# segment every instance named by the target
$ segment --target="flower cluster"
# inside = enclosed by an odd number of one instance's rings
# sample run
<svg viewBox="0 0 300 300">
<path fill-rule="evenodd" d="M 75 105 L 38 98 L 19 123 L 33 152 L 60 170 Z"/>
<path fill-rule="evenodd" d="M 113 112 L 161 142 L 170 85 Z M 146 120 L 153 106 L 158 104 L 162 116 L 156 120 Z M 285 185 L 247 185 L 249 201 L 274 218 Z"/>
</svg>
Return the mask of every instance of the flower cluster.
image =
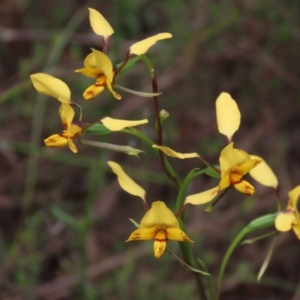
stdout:
<svg viewBox="0 0 300 300">
<path fill-rule="evenodd" d="M 216 116 L 219 133 L 226 137 L 227 144 L 220 152 L 218 165 L 211 164 L 198 152 L 181 153 L 163 145 L 162 122 L 158 109 L 157 95 L 161 94 L 156 91 L 157 84 L 154 70 L 150 68 L 153 91 L 149 93 L 135 91 L 119 86 L 116 82 L 119 76 L 125 72 L 128 66 L 132 67 L 139 60 L 143 60 L 149 67 L 149 60 L 144 56 L 150 47 L 160 40 L 168 39 L 173 36 L 169 33 L 160 33 L 133 44 L 128 50 L 124 59 L 121 63 L 115 65 L 107 55 L 109 39 L 114 32 L 111 26 L 99 12 L 94 9 L 89 8 L 90 25 L 95 33 L 103 38 L 103 46 L 102 51 L 93 48 L 83 61 L 83 67 L 74 71 L 95 79 L 94 83 L 83 92 L 84 100 L 90 100 L 100 95 L 106 88 L 115 99 L 119 100 L 123 97 L 114 90 L 118 89 L 144 97 L 152 97 L 154 101 L 156 122 L 156 144 L 134 127 L 148 123 L 148 119 L 136 120 L 125 120 L 115 119 L 108 116 L 102 116 L 93 122 L 87 123 L 82 121 L 82 111 L 80 106 L 71 100 L 71 91 L 65 82 L 48 74 L 42 73 L 31 74 L 31 79 L 33 86 L 38 92 L 55 98 L 60 102 L 59 115 L 64 129 L 61 133 L 52 135 L 44 140 L 46 147 L 59 147 L 68 145 L 73 154 L 79 152 L 73 140 L 78 137 L 83 143 L 135 155 L 141 151 L 127 146 L 115 145 L 92 141 L 82 141 L 82 134 L 89 133 L 99 125 L 109 133 L 115 131 L 120 131 L 133 134 L 150 144 L 152 151 L 159 155 L 166 175 L 172 179 L 179 189 L 176 205 L 177 211 L 173 213 L 162 200 L 152 202 L 150 209 L 147 202 L 145 190 L 126 174 L 118 163 L 109 160 L 108 165 L 115 174 L 122 189 L 128 193 L 141 199 L 146 212 L 137 226 L 126 241 L 154 240 L 154 256 L 159 259 L 166 250 L 167 240 L 194 243 L 187 235 L 180 220 L 183 211 L 188 204 L 195 205 L 206 204 L 222 197 L 227 190 L 231 187 L 243 195 L 252 196 L 255 192 L 255 187 L 244 178 L 248 174 L 261 184 L 273 188 L 277 193 L 278 189 L 278 181 L 275 175 L 264 159 L 256 155 L 252 155 L 241 149 L 234 147 L 233 136 L 239 128 L 241 121 L 241 113 L 235 100 L 228 93 L 222 92 L 216 101 Z M 198 163 L 202 162 L 206 165 L 206 169 L 201 170 L 198 175 L 215 173 L 213 177 L 218 178 L 216 186 L 204 191 L 199 188 L 198 194 L 185 195 L 186 188 L 194 175 L 185 177 L 185 184 L 182 185 L 167 158 L 188 159 L 196 158 Z M 277 230 L 283 232 L 293 230 L 300 240 L 300 215 L 296 205 L 300 194 L 300 186 L 298 186 L 289 193 L 289 201 L 286 210 L 278 214 L 274 223 Z M 78 119 L 75 120 L 76 110 L 78 110 Z"/>
<path fill-rule="evenodd" d="M 45 73 L 37 73 L 30 76 L 34 87 L 39 92 L 53 97 L 60 101 L 61 105 L 59 109 L 59 113 L 64 129 L 62 133 L 52 135 L 44 141 L 47 147 L 58 147 L 68 145 L 72 152 L 77 153 L 78 151 L 73 141 L 74 137 L 79 137 L 90 127 L 96 123 L 102 123 L 109 131 L 119 131 L 129 127 L 137 126 L 149 122 L 145 119 L 136 121 L 131 121 L 119 120 L 105 117 L 92 123 L 83 123 L 80 116 L 78 123 L 74 121 L 75 113 L 73 107 L 81 107 L 71 100 L 71 93 L 69 87 L 61 80 Z M 96 78 L 96 83 L 87 88 L 83 94 L 84 100 L 89 100 L 99 95 L 107 87 L 114 97 L 119 100 L 123 97 L 114 91 L 112 87 L 121 68 L 116 69 L 110 59 L 106 54 L 109 38 L 114 32 L 110 25 L 100 13 L 94 9 L 89 8 L 91 26 L 96 34 L 103 37 L 104 41 L 103 47 L 104 52 L 93 49 L 91 53 L 84 59 L 84 67 L 75 71 L 89 77 Z M 158 41 L 164 39 L 172 38 L 172 35 L 168 33 L 161 33 L 133 44 L 129 49 L 126 57 L 121 67 L 124 67 L 132 55 L 142 55 L 146 53 L 148 49 Z M 141 93 L 141 96 L 153 96 L 153 94 Z M 131 92 L 128 88 L 124 90 Z M 117 147 L 114 149 L 118 151 Z"/>
</svg>

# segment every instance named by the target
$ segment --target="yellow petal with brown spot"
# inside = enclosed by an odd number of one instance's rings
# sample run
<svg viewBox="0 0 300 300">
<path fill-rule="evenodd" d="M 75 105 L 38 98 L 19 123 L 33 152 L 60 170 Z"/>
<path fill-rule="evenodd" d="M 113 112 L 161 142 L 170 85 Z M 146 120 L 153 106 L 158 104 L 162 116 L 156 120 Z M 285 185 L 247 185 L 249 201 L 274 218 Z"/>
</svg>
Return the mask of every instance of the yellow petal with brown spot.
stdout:
<svg viewBox="0 0 300 300">
<path fill-rule="evenodd" d="M 166 248 L 166 243 L 167 239 L 166 232 L 165 230 L 159 230 L 155 237 L 154 246 L 154 256 L 159 259 L 162 255 L 164 252 Z"/>
<path fill-rule="evenodd" d="M 166 229 L 167 233 L 167 236 L 168 240 L 182 241 L 185 242 L 193 242 L 185 233 L 185 232 L 178 228 L 168 228 Z"/>
<path fill-rule="evenodd" d="M 211 201 L 217 194 L 219 190 L 217 186 L 213 188 L 203 192 L 187 196 L 185 199 L 184 205 L 188 204 L 199 205 L 207 203 Z"/>
<path fill-rule="evenodd" d="M 242 193 L 250 196 L 254 194 L 255 192 L 255 188 L 248 182 L 242 179 L 241 181 L 233 184 L 236 190 Z"/>
<path fill-rule="evenodd" d="M 126 242 L 140 240 L 150 240 L 155 238 L 155 231 L 158 230 L 154 227 L 152 228 L 140 228 L 134 231 L 129 237 L 126 241 Z"/>
<path fill-rule="evenodd" d="M 261 157 L 254 155 L 250 155 L 251 158 L 261 160 L 261 163 L 260 163 L 251 170 L 249 172 L 250 176 L 256 180 L 256 181 L 265 186 L 276 188 L 277 188 L 278 184 L 278 180 L 276 176 L 272 170 L 269 166 Z"/>
<path fill-rule="evenodd" d="M 68 138 L 64 136 L 58 134 L 54 134 L 44 140 L 45 145 L 49 147 L 59 147 L 66 146 L 68 143 Z"/>
</svg>

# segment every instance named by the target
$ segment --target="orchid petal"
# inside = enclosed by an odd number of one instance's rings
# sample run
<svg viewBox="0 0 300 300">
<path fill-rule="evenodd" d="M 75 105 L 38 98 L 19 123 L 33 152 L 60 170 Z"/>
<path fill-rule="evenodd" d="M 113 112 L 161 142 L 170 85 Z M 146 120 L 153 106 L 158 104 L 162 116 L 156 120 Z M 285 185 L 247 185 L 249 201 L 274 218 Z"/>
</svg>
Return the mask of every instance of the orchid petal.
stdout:
<svg viewBox="0 0 300 300">
<path fill-rule="evenodd" d="M 241 176 L 247 175 L 246 174 L 250 171 L 256 168 L 262 161 L 263 160 L 259 159 L 250 158 L 250 156 L 249 155 L 249 160 L 246 161 L 240 165 L 237 165 L 233 170 Z"/>
<path fill-rule="evenodd" d="M 297 205 L 297 203 L 300 193 L 300 185 L 298 185 L 298 186 L 294 188 L 294 189 L 290 191 L 288 195 L 292 206 L 294 210 L 295 209 L 298 213 Z"/>
<path fill-rule="evenodd" d="M 91 66 L 94 66 L 95 65 L 105 76 L 107 80 L 111 83 L 112 83 L 114 74 L 113 70 L 113 66 L 111 61 L 109 57 L 100 51 L 93 49 L 92 48 L 93 54 L 90 59 L 91 60 L 90 62 Z"/>
<path fill-rule="evenodd" d="M 249 172 L 250 176 L 256 180 L 256 181 L 265 186 L 272 187 L 276 189 L 278 185 L 278 180 L 276 176 L 272 170 L 269 166 L 261 157 L 255 155 L 251 155 L 249 156 L 253 159 L 257 159 L 261 160 L 261 163 L 251 170 Z"/>
<path fill-rule="evenodd" d="M 297 224 L 293 224 L 292 228 L 294 232 L 298 239 L 300 239 L 300 222 L 298 219 L 296 223 Z"/>
<path fill-rule="evenodd" d="M 167 242 L 166 232 L 163 230 L 159 230 L 156 235 L 155 237 L 154 246 L 153 251 L 154 249 L 154 256 L 158 259 L 162 256 L 166 248 L 166 240 Z"/>
<path fill-rule="evenodd" d="M 108 89 L 117 100 L 123 99 L 122 98 L 122 96 L 113 90 L 111 83 L 108 81 L 106 81 L 106 84 Z"/>
<path fill-rule="evenodd" d="M 217 194 L 219 190 L 218 187 L 215 187 L 211 189 L 204 192 L 199 193 L 187 196 L 185 199 L 184 205 L 188 204 L 199 205 L 207 203 L 211 201 Z"/>
<path fill-rule="evenodd" d="M 239 126 L 240 126 L 241 116 L 239 109 L 236 102 L 231 98 L 230 94 L 223 92 L 222 92 L 216 101 L 216 110 L 218 129 L 220 133 L 226 136 L 227 136 L 229 142 L 231 142 L 232 137 L 234 133 L 238 130 Z"/>
<path fill-rule="evenodd" d="M 136 183 L 125 173 L 120 165 L 112 161 L 107 161 L 108 165 L 110 166 L 112 170 L 117 176 L 119 184 L 123 190 L 132 195 L 140 197 L 145 203 L 145 197 L 146 193 L 144 189 Z"/>
<path fill-rule="evenodd" d="M 179 224 L 177 219 L 172 211 L 166 206 L 164 202 L 160 201 L 156 201 L 154 202 L 153 202 L 151 207 L 146 213 L 144 217 L 141 221 L 140 226 L 142 228 L 151 228 L 157 226 L 162 226 L 168 228 L 179 228 Z"/>
<path fill-rule="evenodd" d="M 62 135 L 58 134 L 54 134 L 44 140 L 45 145 L 49 147 L 62 147 L 67 145 L 68 143 L 68 138 Z"/>
<path fill-rule="evenodd" d="M 89 17 L 91 26 L 93 30 L 96 34 L 104 37 L 104 39 L 106 39 L 114 33 L 114 31 L 110 25 L 107 21 L 97 10 L 91 8 L 87 8 L 89 9 Z"/>
<path fill-rule="evenodd" d="M 88 77 L 94 78 L 98 78 L 102 74 L 100 70 L 96 68 L 88 66 L 85 67 L 80 69 L 75 70 L 76 73 L 80 73 Z"/>
<path fill-rule="evenodd" d="M 70 127 L 74 117 L 75 113 L 73 108 L 68 104 L 63 103 L 60 108 L 59 112 L 62 122 L 66 128 L 68 128 Z"/>
<path fill-rule="evenodd" d="M 118 131 L 123 130 L 123 129 L 128 127 L 132 127 L 148 123 L 148 120 L 146 119 L 133 121 L 125 120 L 115 119 L 108 117 L 103 118 L 101 121 L 105 127 L 112 131 Z"/>
<path fill-rule="evenodd" d="M 233 143 L 231 143 L 225 147 L 221 152 L 220 157 L 219 159 L 220 163 L 221 172 L 226 174 L 227 173 L 237 166 L 242 164 L 249 160 L 250 160 L 250 156 L 244 151 L 240 149 L 237 149 L 233 148 Z"/>
<path fill-rule="evenodd" d="M 154 45 L 157 41 L 165 39 L 168 39 L 172 37 L 172 34 L 168 33 L 160 33 L 156 35 L 145 39 L 134 44 L 130 47 L 130 54 L 140 55 L 146 53 L 150 47 Z"/>
<path fill-rule="evenodd" d="M 78 151 L 78 150 L 71 137 L 69 135 L 68 140 L 68 145 L 70 149 L 73 153 L 77 153 Z"/>
<path fill-rule="evenodd" d="M 255 192 L 255 188 L 248 182 L 244 180 L 241 181 L 237 183 L 234 183 L 233 185 L 237 191 L 238 191 L 244 194 L 249 195 L 249 196 L 254 194 Z"/>
<path fill-rule="evenodd" d="M 157 230 L 156 227 L 151 227 L 153 228 L 140 228 L 134 231 L 129 237 L 126 241 L 126 242 L 138 240 L 150 240 L 155 238 L 155 231 Z"/>
<path fill-rule="evenodd" d="M 275 226 L 278 231 L 285 232 L 291 230 L 293 221 L 295 220 L 295 214 L 291 212 L 282 212 L 278 214 L 275 220 Z"/>
<path fill-rule="evenodd" d="M 156 145 L 152 145 L 152 148 L 155 148 L 160 150 L 165 154 L 171 157 L 173 157 L 181 159 L 192 158 L 199 157 L 199 154 L 195 153 L 180 153 L 175 151 L 168 147 Z"/>
<path fill-rule="evenodd" d="M 83 96 L 85 100 L 90 100 L 95 97 L 102 93 L 104 91 L 105 87 L 103 86 L 99 86 L 95 84 L 93 84 L 84 91 Z"/>
<path fill-rule="evenodd" d="M 51 96 L 59 100 L 60 102 L 65 103 L 70 103 L 71 93 L 69 87 L 61 80 L 50 75 L 43 73 L 37 73 L 35 74 L 31 74 L 30 77 L 33 84 L 33 85 L 37 91 L 43 94 Z"/>
<path fill-rule="evenodd" d="M 177 228 L 168 228 L 166 229 L 167 233 L 167 236 L 168 240 L 182 241 L 187 242 L 193 242 L 181 229 Z"/>
</svg>

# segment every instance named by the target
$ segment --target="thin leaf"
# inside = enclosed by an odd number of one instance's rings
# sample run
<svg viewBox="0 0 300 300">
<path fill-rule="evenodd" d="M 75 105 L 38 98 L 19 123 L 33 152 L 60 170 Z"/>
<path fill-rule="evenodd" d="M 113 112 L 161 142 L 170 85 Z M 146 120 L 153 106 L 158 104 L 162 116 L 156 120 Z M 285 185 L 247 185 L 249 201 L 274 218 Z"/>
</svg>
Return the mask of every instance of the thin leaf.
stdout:
<svg viewBox="0 0 300 300">
<path fill-rule="evenodd" d="M 197 176 L 201 174 L 201 172 L 204 173 L 202 169 L 200 172 L 198 168 L 195 168 L 190 171 L 184 180 L 181 186 L 177 197 L 176 204 L 176 211 L 178 212 L 182 206 L 184 202 L 185 196 L 186 191 L 192 179 Z"/>
<path fill-rule="evenodd" d="M 173 252 L 168 248 L 166 250 L 170 253 L 172 257 L 180 263 L 183 267 L 189 271 L 190 271 L 194 272 L 199 273 L 206 276 L 210 276 L 212 275 L 208 273 L 192 267 L 191 266 L 187 264 Z"/>
<path fill-rule="evenodd" d="M 232 188 L 232 186 L 231 186 L 227 188 L 218 193 L 211 201 L 207 207 L 205 209 L 206 212 L 211 212 L 216 205 Z"/>
<path fill-rule="evenodd" d="M 210 297 L 210 300 L 215 300 L 215 296 L 213 290 L 213 288 L 212 277 L 208 276 L 206 277 L 207 285 Z M 197 259 L 197 260 L 205 271 L 208 273 L 209 273 L 208 269 L 206 265 L 203 261 L 198 258 Z"/>
<path fill-rule="evenodd" d="M 103 135 L 112 133 L 112 131 L 107 128 L 102 124 L 95 124 L 91 126 L 86 130 L 87 135 L 88 134 L 97 135 Z"/>
<path fill-rule="evenodd" d="M 50 209 L 50 210 L 55 217 L 67 224 L 74 228 L 78 228 L 78 221 L 72 216 L 62 210 L 56 206 L 52 206 Z"/>
<path fill-rule="evenodd" d="M 142 60 L 141 56 L 136 56 L 131 58 L 130 58 L 126 64 L 120 72 L 119 74 L 127 73 L 127 72 L 131 70 L 137 61 Z M 122 62 L 116 65 L 116 69 L 117 69 L 124 63 Z"/>
<path fill-rule="evenodd" d="M 142 97 L 149 98 L 156 96 L 158 96 L 162 94 L 162 92 L 154 93 L 143 92 L 130 89 L 124 87 L 117 84 L 114 84 L 114 87 L 129 93 L 135 95 Z"/>
<path fill-rule="evenodd" d="M 274 222 L 277 215 L 277 213 L 273 213 L 275 214 L 269 214 L 258 218 L 249 223 L 236 237 L 232 242 L 226 252 L 222 260 L 219 273 L 218 275 L 217 288 L 217 295 L 216 299 L 219 299 L 224 272 L 228 262 L 231 255 L 235 249 L 240 243 L 243 238 L 250 232 L 265 228 L 272 226 L 274 226 Z"/>
<path fill-rule="evenodd" d="M 267 233 L 254 238 L 243 240 L 241 243 L 241 245 L 248 244 L 252 244 L 260 240 L 267 238 L 276 234 L 278 234 L 278 231 L 272 231 L 274 232 Z"/>
<path fill-rule="evenodd" d="M 80 139 L 81 143 L 92 146 L 101 148 L 115 151 L 124 153 L 128 155 L 133 155 L 137 157 L 138 157 L 138 153 L 139 154 L 146 151 L 139 150 L 126 145 L 118 145 L 107 143 L 95 141 Z"/>
<path fill-rule="evenodd" d="M 265 259 L 259 271 L 257 279 L 257 282 L 259 282 L 266 270 L 269 264 L 272 257 L 273 251 L 274 250 L 278 235 L 276 235 L 273 239 L 269 250 Z"/>
<path fill-rule="evenodd" d="M 205 172 L 204 173 L 209 176 L 215 178 L 220 178 L 220 173 L 216 172 L 217 171 L 209 167 L 205 168 L 207 169 L 204 169 Z M 220 166 L 218 165 L 214 165 L 215 168 L 219 170 L 220 170 Z"/>
<path fill-rule="evenodd" d="M 129 217 L 129 221 L 133 223 L 133 224 L 136 228 L 140 228 L 140 224 L 139 224 L 134 220 L 130 218 Z"/>
</svg>

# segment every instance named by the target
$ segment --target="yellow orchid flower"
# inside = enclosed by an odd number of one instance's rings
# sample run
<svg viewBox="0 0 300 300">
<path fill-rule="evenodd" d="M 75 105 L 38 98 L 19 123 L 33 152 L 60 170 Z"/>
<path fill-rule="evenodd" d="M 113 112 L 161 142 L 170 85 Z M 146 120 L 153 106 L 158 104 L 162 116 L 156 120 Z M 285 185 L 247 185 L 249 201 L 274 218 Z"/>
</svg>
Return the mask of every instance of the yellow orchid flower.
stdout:
<svg viewBox="0 0 300 300">
<path fill-rule="evenodd" d="M 71 93 L 69 87 L 61 80 L 57 78 L 47 74 L 43 73 L 37 73 L 35 74 L 31 74 L 30 77 L 33 84 L 33 85 L 38 92 L 51 96 L 59 100 L 61 103 L 70 104 L 72 103 L 70 99 L 71 99 Z"/>
<path fill-rule="evenodd" d="M 216 194 L 232 185 L 240 192 L 247 195 L 252 195 L 255 191 L 254 187 L 248 182 L 243 179 L 243 176 L 247 174 L 251 170 L 258 165 L 261 161 L 260 159 L 252 158 L 244 151 L 240 149 L 233 148 L 233 143 L 229 143 L 221 152 L 219 160 L 220 164 L 221 179 L 218 186 L 207 191 L 186 197 L 184 204 L 190 203 L 195 205 L 202 204 L 206 203 L 212 200 L 216 195 Z"/>
<path fill-rule="evenodd" d="M 232 137 L 239 127 L 240 126 L 241 116 L 238 106 L 235 100 L 228 93 L 222 92 L 219 96 L 216 101 L 216 109 L 217 123 L 219 132 L 227 137 L 229 144 L 232 140 Z M 272 187 L 276 189 L 278 186 L 278 181 L 276 176 L 272 170 L 266 162 L 261 157 L 254 155 L 250 155 L 251 158 L 260 160 L 261 162 L 258 166 L 254 168 L 249 171 L 250 176 L 252 177 L 262 185 Z"/>
<path fill-rule="evenodd" d="M 59 147 L 64 146 L 68 144 L 70 149 L 75 153 L 78 152 L 77 148 L 73 142 L 72 139 L 79 136 L 83 134 L 86 129 L 95 123 L 85 124 L 84 126 L 80 126 L 76 124 L 72 123 L 75 114 L 73 109 L 70 105 L 63 103 L 60 108 L 59 113 L 61 117 L 62 122 L 65 129 L 62 134 L 55 134 L 44 140 L 45 144 L 50 147 Z M 111 131 L 120 131 L 125 128 L 132 127 L 148 123 L 148 119 L 137 120 L 133 121 L 129 120 L 125 120 L 115 119 L 108 117 L 106 117 L 100 120 L 105 127 Z"/>
<path fill-rule="evenodd" d="M 113 65 L 109 57 L 100 51 L 93 49 L 91 53 L 87 56 L 84 61 L 84 68 L 78 69 L 74 71 L 80 73 L 86 76 L 96 78 L 96 83 L 91 86 L 85 90 L 83 96 L 85 100 L 89 100 L 95 97 L 104 91 L 105 87 L 107 87 L 114 97 L 119 100 L 122 98 L 120 95 L 113 90 L 112 85 L 114 77 Z"/>
<path fill-rule="evenodd" d="M 296 235 L 299 240 L 300 238 L 300 215 L 297 207 L 297 203 L 300 195 L 300 185 L 299 185 L 289 192 L 289 199 L 288 204 L 286 210 L 278 214 L 275 220 L 275 226 L 277 230 L 282 232 L 286 232 L 292 229 Z"/>
<path fill-rule="evenodd" d="M 104 40 L 103 48 L 103 52 L 92 49 L 92 53 L 87 56 L 84 61 L 84 66 L 85 67 L 74 71 L 89 77 L 96 78 L 96 83 L 86 89 L 83 95 L 85 100 L 89 100 L 99 95 L 107 87 L 114 97 L 119 100 L 123 97 L 114 91 L 112 87 L 115 77 L 114 68 L 112 63 L 108 56 L 104 53 L 107 53 L 107 46 L 108 38 L 114 33 L 113 29 L 104 17 L 97 11 L 95 9 L 89 8 L 89 13 L 90 23 L 93 30 L 97 35 L 103 36 Z M 146 53 L 150 47 L 154 45 L 157 41 L 170 38 L 173 36 L 169 33 L 160 33 L 156 35 L 143 40 L 132 45 L 129 50 L 123 66 L 124 66 L 131 55 L 140 55 Z"/>
<path fill-rule="evenodd" d="M 153 202 L 151 208 L 147 211 L 145 215 L 142 219 L 140 224 L 140 228 L 134 231 L 129 237 L 126 242 L 132 241 L 143 240 L 150 240 L 154 239 L 154 255 L 156 258 L 160 258 L 164 252 L 166 248 L 166 244 L 167 240 L 172 240 L 186 242 L 193 242 L 180 228 L 179 223 L 173 212 L 166 206 L 164 202 L 160 201 L 155 201 L 157 202 Z"/>
<path fill-rule="evenodd" d="M 185 242 L 193 242 L 180 228 L 179 223 L 173 212 L 161 201 L 152 202 L 151 208 L 147 211 L 140 224 L 140 228 L 134 231 L 127 240 L 126 242 L 138 240 L 149 240 L 154 239 L 154 254 L 156 258 L 160 258 L 164 252 L 166 247 L 166 240 L 173 240 Z M 148 209 L 146 201 L 146 191 L 141 187 L 125 173 L 121 166 L 115 162 L 109 160 L 108 164 L 116 175 L 121 188 L 128 193 L 141 198 L 146 209 Z"/>
<path fill-rule="evenodd" d="M 77 153 L 78 152 L 77 148 L 73 142 L 73 138 L 82 134 L 83 130 L 83 128 L 76 124 L 72 123 L 75 113 L 73 109 L 69 104 L 63 103 L 60 108 L 59 112 L 62 122 L 63 125 L 65 129 L 61 134 L 56 134 L 52 135 L 43 141 L 45 142 L 46 146 L 51 147 L 60 147 L 65 146 L 68 144 L 69 147 L 73 153 Z"/>
</svg>

